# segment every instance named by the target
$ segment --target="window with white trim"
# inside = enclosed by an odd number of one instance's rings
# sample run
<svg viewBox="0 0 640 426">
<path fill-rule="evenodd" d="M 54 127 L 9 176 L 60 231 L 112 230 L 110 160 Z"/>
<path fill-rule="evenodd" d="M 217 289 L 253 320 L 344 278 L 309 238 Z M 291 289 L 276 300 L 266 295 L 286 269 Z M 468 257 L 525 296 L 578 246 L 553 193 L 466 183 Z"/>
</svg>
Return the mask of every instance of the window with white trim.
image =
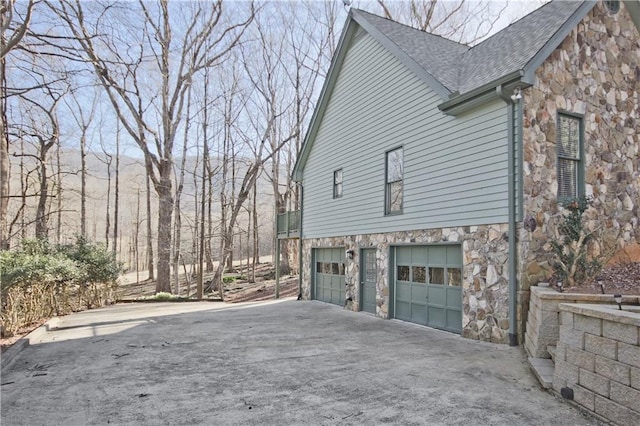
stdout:
<svg viewBox="0 0 640 426">
<path fill-rule="evenodd" d="M 333 197 L 334 199 L 339 198 L 341 198 L 343 194 L 343 171 L 344 170 L 341 169 L 334 171 L 333 178 Z"/>
<path fill-rule="evenodd" d="M 397 214 L 402 213 L 403 207 L 403 176 L 404 172 L 403 159 L 403 147 L 386 152 L 386 167 L 385 204 L 385 214 Z"/>
</svg>

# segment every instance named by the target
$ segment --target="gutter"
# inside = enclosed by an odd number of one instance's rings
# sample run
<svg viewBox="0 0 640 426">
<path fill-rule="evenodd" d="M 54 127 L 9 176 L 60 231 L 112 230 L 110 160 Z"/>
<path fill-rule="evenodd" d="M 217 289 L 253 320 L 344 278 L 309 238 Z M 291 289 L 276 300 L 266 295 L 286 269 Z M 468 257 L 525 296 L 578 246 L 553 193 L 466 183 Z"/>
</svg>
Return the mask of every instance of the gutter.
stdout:
<svg viewBox="0 0 640 426">
<path fill-rule="evenodd" d="M 517 85 L 524 87 L 531 85 L 527 83 L 523 86 L 522 78 L 524 75 L 524 70 L 517 70 L 494 81 L 479 87 L 462 95 L 455 93 L 451 95 L 449 100 L 437 106 L 445 114 L 456 116 L 493 99 L 502 98 L 506 102 L 513 103 L 509 97 L 504 94 Z M 502 88 L 502 92 L 498 93 L 498 87 Z M 503 97 L 506 96 L 507 100 Z"/>
<path fill-rule="evenodd" d="M 517 293 L 516 264 L 516 226 L 515 203 L 515 169 L 514 146 L 514 105 L 518 105 L 519 100 L 512 100 L 510 94 L 512 90 L 506 90 L 502 83 L 495 87 L 495 94 L 507 104 L 508 120 L 508 228 L 508 262 L 509 276 L 508 280 L 509 288 L 509 346 L 518 346 L 516 316 L 517 318 Z"/>
<path fill-rule="evenodd" d="M 300 200 L 299 219 L 298 246 L 299 268 L 298 291 L 298 300 L 302 300 L 302 289 L 303 267 L 303 255 L 302 251 L 303 231 L 302 227 L 303 221 L 303 199 L 303 184 L 300 180 L 298 183 L 300 189 L 299 194 Z"/>
</svg>

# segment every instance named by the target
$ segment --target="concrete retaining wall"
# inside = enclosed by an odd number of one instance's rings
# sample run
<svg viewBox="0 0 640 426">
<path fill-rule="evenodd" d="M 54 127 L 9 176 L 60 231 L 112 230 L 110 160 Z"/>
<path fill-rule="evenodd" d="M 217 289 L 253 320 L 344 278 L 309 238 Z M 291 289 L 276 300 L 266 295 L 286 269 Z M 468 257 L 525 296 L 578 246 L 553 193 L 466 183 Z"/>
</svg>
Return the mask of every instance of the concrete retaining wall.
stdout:
<svg viewBox="0 0 640 426">
<path fill-rule="evenodd" d="M 559 339 L 559 320 L 560 314 L 559 303 L 568 303 L 609 304 L 614 303 L 612 294 L 599 295 L 595 294 L 559 293 L 555 289 L 540 287 L 531 287 L 530 300 L 525 339 L 525 348 L 529 356 L 536 358 L 551 358 L 547 350 L 547 346 L 556 344 Z M 640 305 L 640 296 L 623 296 L 623 303 L 633 305 Z"/>
<path fill-rule="evenodd" d="M 561 393 L 588 411 L 618 425 L 636 426 L 640 417 L 640 307 L 626 307 L 637 311 L 633 312 L 627 310 L 619 311 L 615 305 L 573 304 L 562 304 L 558 305 L 560 310 L 560 339 L 557 345 L 553 383 L 554 390 Z"/>
</svg>

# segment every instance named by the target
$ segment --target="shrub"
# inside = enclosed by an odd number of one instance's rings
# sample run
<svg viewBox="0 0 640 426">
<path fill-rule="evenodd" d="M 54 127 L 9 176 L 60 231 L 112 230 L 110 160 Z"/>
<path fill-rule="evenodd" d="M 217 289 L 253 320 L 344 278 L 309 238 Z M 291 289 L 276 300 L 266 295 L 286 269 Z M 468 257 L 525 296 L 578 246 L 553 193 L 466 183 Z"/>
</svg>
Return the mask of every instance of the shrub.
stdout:
<svg viewBox="0 0 640 426">
<path fill-rule="evenodd" d="M 170 293 L 164 292 L 158 292 L 160 293 L 156 293 L 152 298 L 156 300 L 167 301 L 172 300 L 176 297 Z"/>
<path fill-rule="evenodd" d="M 31 240 L 23 241 L 21 247 L 15 250 L 0 252 L 0 274 L 2 311 L 0 317 L 3 335 L 11 335 L 21 328 L 56 314 L 61 315 L 82 309 L 103 305 L 116 298 L 117 280 L 120 270 L 120 265 L 104 246 L 89 243 L 83 239 L 78 239 L 75 244 L 60 246 L 52 246 L 47 241 Z"/>
<path fill-rule="evenodd" d="M 583 215 L 590 205 L 590 201 L 586 196 L 566 202 L 563 207 L 567 210 L 562 217 L 557 229 L 557 239 L 549 241 L 555 258 L 552 263 L 557 279 L 572 287 L 591 278 L 601 270 L 603 264 L 597 259 L 588 259 L 587 250 L 589 243 L 595 239 L 596 231 L 590 231 L 586 228 Z"/>
</svg>

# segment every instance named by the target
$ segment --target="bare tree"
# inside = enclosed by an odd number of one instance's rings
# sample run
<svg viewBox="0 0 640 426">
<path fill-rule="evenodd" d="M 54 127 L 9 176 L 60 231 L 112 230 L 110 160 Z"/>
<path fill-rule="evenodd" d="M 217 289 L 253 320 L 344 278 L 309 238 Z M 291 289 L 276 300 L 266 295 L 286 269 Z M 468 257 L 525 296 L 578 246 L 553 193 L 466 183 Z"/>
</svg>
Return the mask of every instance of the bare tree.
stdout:
<svg viewBox="0 0 640 426">
<path fill-rule="evenodd" d="M 47 85 L 39 95 L 45 94 L 44 99 L 37 95 L 38 100 L 26 96 L 22 96 L 30 120 L 28 127 L 23 130 L 22 136 L 31 138 L 36 142 L 37 150 L 36 158 L 38 163 L 39 184 L 35 223 L 35 237 L 41 239 L 48 239 L 48 223 L 49 213 L 47 209 L 49 194 L 48 154 L 51 148 L 59 142 L 60 128 L 57 112 L 58 105 L 66 92 L 59 92 L 54 88 Z M 17 155 L 27 155 L 32 156 L 29 154 L 22 153 Z M 51 102 L 47 106 L 46 101 Z"/>
<path fill-rule="evenodd" d="M 0 0 L 0 250 L 9 249 L 8 208 L 10 193 L 10 182 L 9 141 L 7 121 L 7 84 L 5 64 L 6 57 L 22 40 L 29 26 L 36 0 L 29 0 L 23 18 L 19 16 L 16 20 L 16 0 Z"/>
<path fill-rule="evenodd" d="M 194 3 L 170 3 L 166 0 L 159 0 L 155 5 L 140 1 L 135 9 L 126 13 L 142 13 L 142 27 L 137 35 L 139 45 L 134 49 L 121 49 L 122 45 L 131 45 L 131 39 L 122 44 L 112 38 L 108 40 L 94 34 L 101 34 L 111 9 L 109 5 L 94 15 L 95 19 L 90 24 L 80 1 L 63 0 L 57 4 L 49 3 L 69 28 L 83 53 L 83 59 L 92 66 L 106 92 L 119 119 L 143 153 L 146 167 L 159 199 L 158 220 L 158 277 L 156 291 L 170 292 L 171 231 L 173 208 L 173 147 L 178 128 L 182 121 L 187 89 L 194 76 L 202 70 L 219 64 L 240 41 L 245 29 L 252 21 L 255 13 L 252 3 L 247 17 L 236 23 L 227 24 L 222 1 Z M 145 98 L 142 90 L 144 81 L 152 71 L 157 73 L 159 80 L 154 86 L 154 94 Z M 185 27 L 177 38 L 173 30 L 176 15 L 185 19 L 179 23 Z M 137 36 L 130 31 L 128 37 Z M 140 74 L 144 64 L 144 77 Z"/>
<path fill-rule="evenodd" d="M 70 92 L 70 99 L 67 103 L 68 109 L 80 133 L 79 138 L 79 142 L 81 166 L 80 172 L 81 178 L 80 207 L 80 236 L 86 239 L 87 235 L 86 225 L 87 221 L 86 201 L 87 197 L 87 167 L 86 163 L 87 151 L 87 135 L 95 114 L 98 98 L 95 92 L 89 104 L 80 100 L 78 90 L 82 90 L 83 94 L 87 92 L 87 88 L 81 87 Z M 71 101 L 74 104 L 70 105 Z"/>
<path fill-rule="evenodd" d="M 376 0 L 385 17 L 421 30 L 440 35 L 462 43 L 473 45 L 492 33 L 496 24 L 501 18 L 508 6 L 508 2 L 497 2 L 489 0 L 413 0 L 398 2 L 387 0 Z"/>
</svg>

